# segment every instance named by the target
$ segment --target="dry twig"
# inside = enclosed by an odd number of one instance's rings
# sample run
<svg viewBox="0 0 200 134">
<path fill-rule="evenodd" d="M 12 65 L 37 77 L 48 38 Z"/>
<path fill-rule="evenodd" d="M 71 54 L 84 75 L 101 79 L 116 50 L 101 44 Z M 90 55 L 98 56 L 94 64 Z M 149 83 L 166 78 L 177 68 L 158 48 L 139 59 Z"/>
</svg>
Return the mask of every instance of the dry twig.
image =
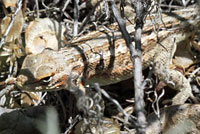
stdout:
<svg viewBox="0 0 200 134">
<path fill-rule="evenodd" d="M 114 15 L 118 23 L 120 29 L 125 40 L 126 44 L 130 51 L 131 55 L 131 59 L 135 67 L 133 71 L 134 76 L 135 94 L 135 106 L 137 117 L 137 129 L 138 133 L 142 133 L 140 134 L 146 133 L 146 127 L 147 123 L 146 122 L 145 111 L 144 106 L 145 106 L 143 98 L 144 94 L 144 87 L 142 83 L 143 81 L 142 71 L 141 50 L 141 40 L 142 30 L 144 22 L 143 22 L 148 8 L 147 5 L 150 4 L 139 0 L 135 2 L 133 1 L 132 0 L 132 4 L 135 9 L 136 13 L 135 21 L 136 23 L 135 42 L 135 49 L 132 43 L 132 41 L 126 29 L 124 21 L 121 17 L 119 11 L 118 11 L 115 3 L 114 0 L 112 0 L 111 3 L 111 7 Z M 146 7 L 143 5 L 146 4 Z"/>
<path fill-rule="evenodd" d="M 135 99 L 136 103 L 135 105 L 137 117 L 138 126 L 137 128 L 137 132 L 141 134 L 145 134 L 146 132 L 146 126 L 147 124 L 146 119 L 144 106 L 145 106 L 143 98 L 144 96 L 144 88 L 142 85 L 143 78 L 142 74 L 142 70 L 141 51 L 141 43 L 142 31 L 144 23 L 144 20 L 148 10 L 150 4 L 150 0 L 146 1 L 140 0 L 135 1 L 131 0 L 131 1 L 136 13 L 135 20 L 136 25 L 135 30 L 135 42 L 136 54 L 134 67 L 135 65 L 134 74 L 135 93 Z"/>
<path fill-rule="evenodd" d="M 78 24 L 79 10 L 79 5 L 78 7 L 79 0 L 75 0 L 74 3 L 74 23 L 73 32 L 73 36 L 76 37 L 78 33 Z"/>
<path fill-rule="evenodd" d="M 1 49 L 2 47 L 5 43 L 5 40 L 12 27 L 16 17 L 18 13 L 21 9 L 22 5 L 22 0 L 19 0 L 17 3 L 17 8 L 11 19 L 10 23 L 6 31 L 2 37 L 1 36 L 0 47 Z"/>
</svg>

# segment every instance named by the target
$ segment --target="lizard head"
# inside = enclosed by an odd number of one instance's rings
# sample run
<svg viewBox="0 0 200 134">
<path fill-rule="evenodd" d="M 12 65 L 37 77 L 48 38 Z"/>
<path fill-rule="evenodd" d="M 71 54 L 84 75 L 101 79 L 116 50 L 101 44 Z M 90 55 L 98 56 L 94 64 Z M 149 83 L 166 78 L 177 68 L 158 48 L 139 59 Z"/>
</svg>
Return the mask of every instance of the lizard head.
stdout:
<svg viewBox="0 0 200 134">
<path fill-rule="evenodd" d="M 67 66 L 63 59 L 65 57 L 61 54 L 55 52 L 57 51 L 50 50 L 48 49 L 44 51 L 43 52 L 43 53 L 35 55 L 28 55 L 23 62 L 21 70 L 17 78 L 16 85 L 21 89 L 31 91 L 42 91 L 57 90 L 62 89 L 66 86 L 67 82 L 67 75 L 65 72 L 64 74 L 66 66 Z"/>
<path fill-rule="evenodd" d="M 192 45 L 196 51 L 197 50 L 199 53 L 200 51 L 200 31 L 199 31 L 195 33 L 192 43 Z"/>
<path fill-rule="evenodd" d="M 195 27 L 189 39 L 190 41 L 190 45 L 189 46 L 191 54 L 193 55 L 195 59 L 199 61 L 200 55 L 199 56 L 200 52 L 200 28 L 199 30 L 200 27 Z"/>
<path fill-rule="evenodd" d="M 186 39 L 188 42 L 188 49 L 190 53 L 196 60 L 197 57 L 199 61 L 200 47 L 200 21 L 199 17 L 195 16 L 194 15 L 195 19 L 196 20 L 189 20 L 182 23 L 181 26 L 184 26 L 182 27 L 183 29 L 183 33 L 186 33 Z"/>
</svg>

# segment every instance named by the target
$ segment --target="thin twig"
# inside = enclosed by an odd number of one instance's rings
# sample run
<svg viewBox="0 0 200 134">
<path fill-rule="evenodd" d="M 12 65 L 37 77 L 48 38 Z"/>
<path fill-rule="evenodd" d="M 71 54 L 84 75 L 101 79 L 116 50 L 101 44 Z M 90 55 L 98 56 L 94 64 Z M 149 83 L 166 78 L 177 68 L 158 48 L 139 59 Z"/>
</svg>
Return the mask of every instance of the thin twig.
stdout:
<svg viewBox="0 0 200 134">
<path fill-rule="evenodd" d="M 74 127 L 77 122 L 81 120 L 81 117 L 78 113 L 78 116 L 77 114 L 75 118 L 74 118 L 72 123 L 70 123 L 70 125 L 64 133 L 64 134 L 68 134 L 70 130 Z"/>
<path fill-rule="evenodd" d="M 160 4 L 161 7 L 165 7 L 169 8 L 170 6 L 170 8 L 179 9 L 183 9 L 185 7 L 176 5 L 170 5 Z"/>
<path fill-rule="evenodd" d="M 2 37 L 1 38 L 0 47 L 1 49 L 4 44 L 5 44 L 5 40 L 12 27 L 16 17 L 22 6 L 22 0 L 19 0 L 17 3 L 17 8 L 11 19 L 10 23 L 6 31 Z"/>
<path fill-rule="evenodd" d="M 35 0 L 37 13 L 37 18 L 39 18 L 39 7 L 38 0 Z"/>
<path fill-rule="evenodd" d="M 66 116 L 67 111 L 66 111 L 64 102 L 63 101 L 58 93 L 59 92 L 55 92 L 55 94 L 57 97 L 58 101 L 59 101 L 63 112 L 63 116 L 64 120 L 66 119 L 67 115 Z"/>
<path fill-rule="evenodd" d="M 73 36 L 76 37 L 78 33 L 78 21 L 79 11 L 79 7 L 78 6 L 79 0 L 75 0 L 74 3 L 74 23 L 73 32 Z"/>
<path fill-rule="evenodd" d="M 200 71 L 200 67 L 199 67 L 196 69 L 192 71 L 194 72 L 190 73 L 188 80 L 189 81 L 191 82 L 192 80 L 193 77 L 194 79 L 195 74 Z"/>
<path fill-rule="evenodd" d="M 159 103 L 160 99 L 164 96 L 165 92 L 165 90 L 163 89 L 161 94 L 158 96 L 156 91 L 153 91 L 155 98 L 155 99 L 152 104 L 152 107 L 154 112 L 160 120 L 160 112 Z M 156 109 L 155 107 L 156 104 Z"/>
<path fill-rule="evenodd" d="M 64 12 L 68 5 L 70 1 L 71 0 L 67 0 L 64 5 L 63 10 L 62 8 L 62 12 Z"/>
<path fill-rule="evenodd" d="M 99 0 L 96 5 L 92 8 L 88 15 L 84 18 L 81 24 L 79 31 L 80 33 L 84 28 L 86 24 L 87 24 L 90 19 L 91 15 L 93 14 L 95 10 L 99 5 L 102 1 L 103 0 Z"/>
<path fill-rule="evenodd" d="M 6 85 L 6 87 L 0 91 L 0 99 L 4 94 L 5 96 L 6 92 L 13 90 L 15 86 L 14 85 L 14 84 L 10 85 Z"/>
<path fill-rule="evenodd" d="M 33 100 L 34 104 L 34 106 L 39 106 L 37 105 L 41 104 L 42 101 L 44 101 L 44 99 L 47 94 L 47 92 L 42 93 L 38 92 L 37 94 L 38 100 L 36 103 L 35 100 Z"/>
<path fill-rule="evenodd" d="M 132 123 L 131 126 L 132 124 L 135 128 L 135 122 L 136 120 L 134 116 L 133 118 L 133 116 L 129 114 L 125 111 L 124 110 L 121 106 L 118 101 L 114 99 L 103 89 L 101 89 L 98 83 L 90 83 L 90 85 L 92 85 L 94 89 L 98 91 L 98 92 L 102 92 L 100 93 L 104 95 L 104 97 L 105 97 L 114 104 L 115 104 L 119 111 L 120 112 L 122 113 L 125 119 L 125 123 L 129 124 Z"/>
<path fill-rule="evenodd" d="M 44 2 L 44 0 L 42 0 L 42 5 L 48 10 L 51 8 L 47 6 Z M 39 16 L 39 6 L 37 11 L 38 13 L 38 18 Z M 37 4 L 36 3 L 36 5 L 37 5 Z"/>
</svg>

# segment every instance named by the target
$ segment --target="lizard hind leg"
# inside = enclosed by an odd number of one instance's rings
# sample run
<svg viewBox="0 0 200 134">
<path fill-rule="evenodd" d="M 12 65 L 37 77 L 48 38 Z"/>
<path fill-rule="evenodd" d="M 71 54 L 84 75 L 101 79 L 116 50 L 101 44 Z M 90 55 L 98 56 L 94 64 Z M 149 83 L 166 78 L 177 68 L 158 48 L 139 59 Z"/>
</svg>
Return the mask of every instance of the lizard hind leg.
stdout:
<svg viewBox="0 0 200 134">
<path fill-rule="evenodd" d="M 196 104 L 197 102 L 195 98 L 192 93 L 192 89 L 189 81 L 181 72 L 164 67 L 159 66 L 159 70 L 156 66 L 154 72 L 154 73 L 160 80 L 164 81 L 167 85 L 173 89 L 178 91 L 178 92 L 172 100 L 172 105 L 179 104 L 184 104 L 186 100 L 190 97 Z"/>
<path fill-rule="evenodd" d="M 170 70 L 169 68 L 169 81 L 171 81 L 175 84 L 171 85 L 170 82 L 168 85 L 172 88 L 179 91 L 172 100 L 172 104 L 174 105 L 177 104 L 181 104 L 185 103 L 185 102 L 189 97 L 194 98 L 193 94 L 192 93 L 192 89 L 189 81 L 182 73 L 175 70 Z"/>
<path fill-rule="evenodd" d="M 172 103 L 173 105 L 178 104 L 183 104 L 189 97 L 194 98 L 192 93 L 192 89 L 189 81 L 182 73 L 176 70 L 170 69 L 169 66 L 170 65 L 174 54 L 176 50 L 176 46 L 178 41 L 176 38 L 176 40 L 171 36 L 167 37 L 162 43 L 165 47 L 165 48 L 166 49 L 162 48 L 162 46 L 158 45 L 157 50 L 157 52 L 155 52 L 154 61 L 154 73 L 159 79 L 163 81 L 170 87 L 175 90 L 179 91 L 172 100 Z"/>
<path fill-rule="evenodd" d="M 170 87 L 175 90 L 179 91 L 172 100 L 172 103 L 173 105 L 178 104 L 183 104 L 189 97 L 193 96 L 192 94 L 192 90 L 189 81 L 187 79 L 181 72 L 174 70 L 168 68 L 163 66 L 163 65 L 158 67 L 158 65 L 155 65 L 154 73 L 159 79 L 163 81 Z"/>
</svg>

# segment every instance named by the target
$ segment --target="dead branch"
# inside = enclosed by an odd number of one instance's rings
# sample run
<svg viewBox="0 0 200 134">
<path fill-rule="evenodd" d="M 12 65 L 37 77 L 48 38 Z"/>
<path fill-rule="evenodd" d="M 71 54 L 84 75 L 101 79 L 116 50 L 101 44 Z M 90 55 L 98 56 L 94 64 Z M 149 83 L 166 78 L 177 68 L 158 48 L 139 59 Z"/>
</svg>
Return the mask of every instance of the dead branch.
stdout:
<svg viewBox="0 0 200 134">
<path fill-rule="evenodd" d="M 135 21 L 136 23 L 135 42 L 136 45 L 134 49 L 134 47 L 132 43 L 132 41 L 126 29 L 124 21 L 121 17 L 119 11 L 117 10 L 115 2 L 112 0 L 111 3 L 112 10 L 115 17 L 119 26 L 123 36 L 126 42 L 126 44 L 130 51 L 131 55 L 131 59 L 135 67 L 133 71 L 134 75 L 135 94 L 135 105 L 137 117 L 137 127 L 138 133 L 145 133 L 146 129 L 146 124 L 147 126 L 146 120 L 144 106 L 145 106 L 143 98 L 144 94 L 144 88 L 142 85 L 143 80 L 142 71 L 141 51 L 141 37 L 143 25 L 144 24 L 143 22 L 145 11 L 144 6 L 141 1 L 137 1 L 135 5 L 136 15 Z"/>
</svg>

